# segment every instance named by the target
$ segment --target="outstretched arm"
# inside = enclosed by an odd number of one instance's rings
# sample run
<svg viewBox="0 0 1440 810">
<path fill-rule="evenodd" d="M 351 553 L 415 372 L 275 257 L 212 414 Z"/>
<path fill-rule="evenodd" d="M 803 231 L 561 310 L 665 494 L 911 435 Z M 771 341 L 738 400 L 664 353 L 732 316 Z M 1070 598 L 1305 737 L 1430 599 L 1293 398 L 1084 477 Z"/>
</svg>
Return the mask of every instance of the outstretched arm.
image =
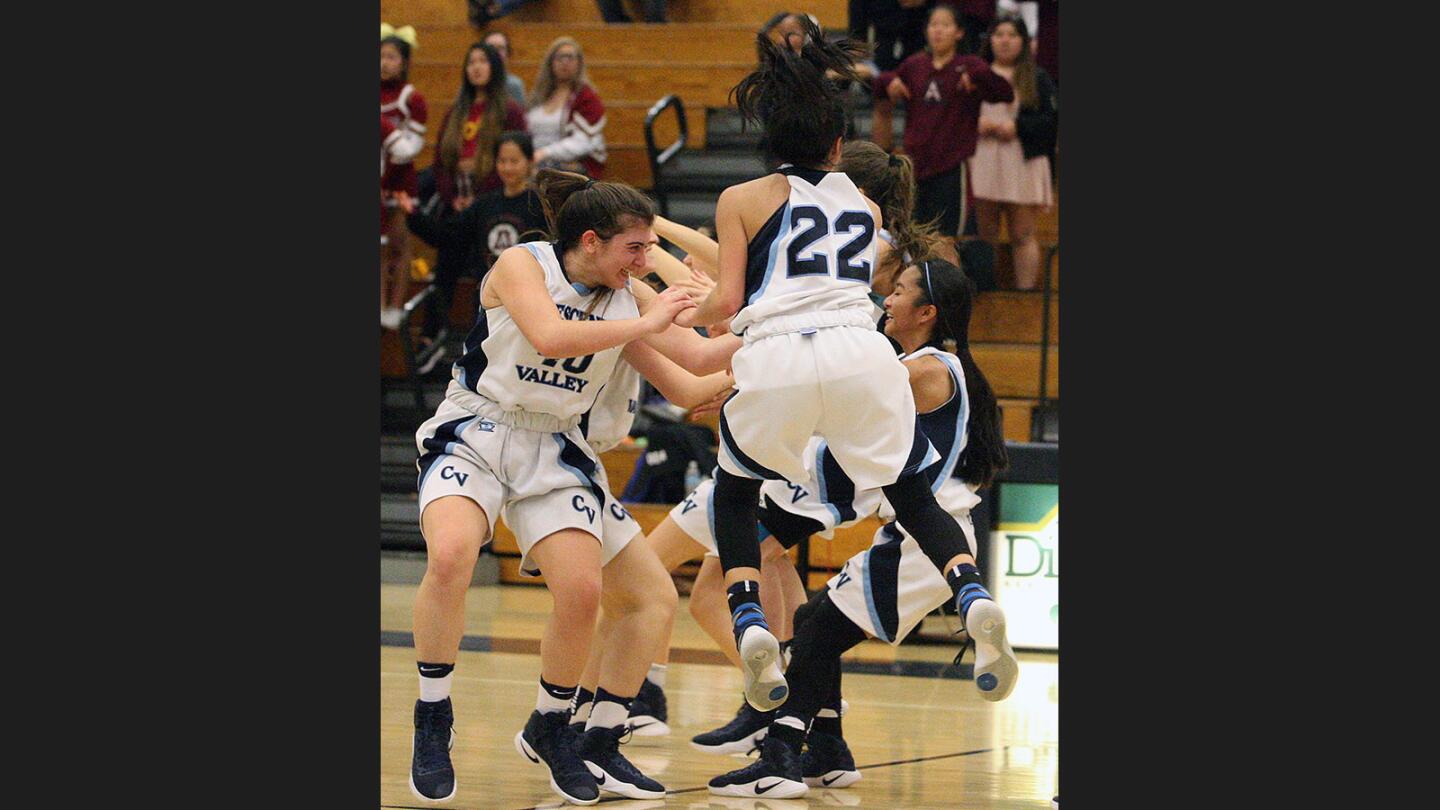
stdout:
<svg viewBox="0 0 1440 810">
<path fill-rule="evenodd" d="M 569 321 L 561 317 L 545 285 L 543 269 L 526 248 L 516 246 L 506 250 L 496 262 L 485 282 L 481 303 L 493 296 L 493 301 L 505 307 L 522 333 L 541 355 L 550 358 L 576 357 L 608 349 L 667 329 L 676 314 L 695 305 L 682 291 L 674 290 L 657 296 L 650 290 L 653 301 L 640 318 L 609 321 Z"/>
<path fill-rule="evenodd" d="M 656 215 L 652 228 L 657 234 L 679 247 L 692 257 L 697 267 L 714 278 L 718 278 L 718 246 L 716 242 L 695 230 Z"/>
<path fill-rule="evenodd" d="M 694 374 L 705 375 L 724 370 L 729 366 L 730 359 L 742 343 L 739 337 L 729 333 L 713 338 L 704 338 L 692 329 L 673 325 L 662 331 L 647 335 L 643 338 L 644 342 L 681 367 Z M 647 300 L 679 292 L 675 287 L 659 295 L 644 284 L 633 285 L 634 295 L 644 308 Z"/>
<path fill-rule="evenodd" d="M 720 372 L 700 377 L 688 372 L 642 341 L 637 341 L 626 345 L 622 353 L 624 358 L 670 402 L 687 410 L 708 401 L 733 386 L 733 378 L 728 373 Z"/>
</svg>

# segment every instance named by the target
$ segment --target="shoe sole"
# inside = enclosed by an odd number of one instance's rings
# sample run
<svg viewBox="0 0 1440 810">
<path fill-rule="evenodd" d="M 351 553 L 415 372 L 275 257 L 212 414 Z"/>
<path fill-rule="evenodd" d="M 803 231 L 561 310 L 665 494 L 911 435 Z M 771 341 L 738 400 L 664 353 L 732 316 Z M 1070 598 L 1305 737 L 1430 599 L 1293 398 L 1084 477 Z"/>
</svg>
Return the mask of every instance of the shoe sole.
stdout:
<svg viewBox="0 0 1440 810">
<path fill-rule="evenodd" d="M 772 634 L 763 628 L 748 629 L 743 636 L 739 653 L 744 665 L 745 687 L 745 698 L 754 709 L 764 712 L 773 710 L 783 704 L 788 697 L 788 686 L 778 664 L 780 656 L 778 642 Z"/>
<path fill-rule="evenodd" d="M 632 799 L 654 799 L 663 798 L 666 794 L 666 790 L 651 791 L 616 778 L 611 775 L 600 766 L 586 759 L 585 764 L 600 786 L 601 791 L 615 794 Z"/>
<path fill-rule="evenodd" d="M 974 679 L 983 699 L 993 702 L 1004 700 L 1012 691 L 1018 677 L 1018 662 L 1006 636 L 1006 620 L 1003 612 L 994 601 L 986 599 L 977 601 L 971 606 L 967 620 L 967 630 L 975 643 L 976 663 L 974 667 Z"/>
<path fill-rule="evenodd" d="M 671 732 L 670 727 L 664 722 L 649 716 L 630 717 L 629 725 L 634 736 L 643 737 L 655 737 L 668 736 Z"/>
<path fill-rule="evenodd" d="M 550 773 L 549 764 L 543 761 L 524 739 L 523 740 L 523 730 L 516 734 L 514 740 L 516 749 L 530 764 L 542 766 Z M 587 800 L 577 798 L 565 792 L 557 783 L 552 774 L 548 777 L 550 786 L 554 792 L 573 804 L 582 805 L 592 805 L 598 803 L 600 796 Z"/>
<path fill-rule="evenodd" d="M 448 801 L 454 798 L 458 791 L 458 778 L 452 778 L 452 790 L 448 795 L 440 798 L 433 798 L 425 796 L 419 791 L 414 782 L 412 770 L 408 783 L 413 795 L 422 802 L 431 803 L 440 803 Z M 453 750 L 455 738 L 455 733 L 452 726 L 447 750 Z M 414 744 L 412 739 L 412 763 L 414 756 Z"/>
<path fill-rule="evenodd" d="M 829 789 L 845 788 L 861 780 L 862 774 L 857 770 L 832 770 L 820 777 L 805 777 L 804 781 L 807 786 L 816 788 Z"/>
<path fill-rule="evenodd" d="M 796 798 L 806 795 L 809 791 L 809 787 L 803 783 L 776 777 L 764 777 L 754 782 L 721 787 L 711 786 L 707 788 L 712 795 L 752 798 L 773 798 L 777 799 Z M 778 780 L 764 790 L 759 789 L 760 784 L 768 780 Z"/>
<path fill-rule="evenodd" d="M 750 751 L 756 748 L 768 731 L 768 726 L 736 740 L 716 745 L 706 745 L 695 742 L 692 738 L 691 744 L 692 748 L 703 752 L 715 754 L 734 754 L 745 755 Z"/>
</svg>

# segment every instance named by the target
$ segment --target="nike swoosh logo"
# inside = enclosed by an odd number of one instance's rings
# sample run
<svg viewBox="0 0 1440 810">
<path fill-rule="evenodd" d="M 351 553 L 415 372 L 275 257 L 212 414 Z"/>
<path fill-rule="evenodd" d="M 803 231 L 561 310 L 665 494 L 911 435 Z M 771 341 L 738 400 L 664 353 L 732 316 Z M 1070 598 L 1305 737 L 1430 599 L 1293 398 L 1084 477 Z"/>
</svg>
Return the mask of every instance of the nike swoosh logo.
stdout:
<svg viewBox="0 0 1440 810">
<path fill-rule="evenodd" d="M 757 783 L 755 790 L 757 794 L 765 794 L 767 791 L 784 783 L 784 780 L 780 780 L 767 786 L 762 786 Z"/>
<path fill-rule="evenodd" d="M 838 780 L 844 776 L 844 773 L 836 776 L 832 779 L 828 779 L 822 778 L 823 785 L 828 786 Z"/>
<path fill-rule="evenodd" d="M 606 776 L 602 769 L 602 772 L 600 776 L 596 778 L 597 785 L 601 785 L 605 784 L 606 780 Z"/>
<path fill-rule="evenodd" d="M 649 722 L 647 723 L 635 724 L 631 723 L 631 728 L 636 730 L 647 727 L 651 725 L 655 725 L 655 722 Z"/>
<path fill-rule="evenodd" d="M 442 671 L 443 667 L 436 667 L 428 668 L 423 666 L 419 668 L 421 672 L 435 672 Z"/>
</svg>

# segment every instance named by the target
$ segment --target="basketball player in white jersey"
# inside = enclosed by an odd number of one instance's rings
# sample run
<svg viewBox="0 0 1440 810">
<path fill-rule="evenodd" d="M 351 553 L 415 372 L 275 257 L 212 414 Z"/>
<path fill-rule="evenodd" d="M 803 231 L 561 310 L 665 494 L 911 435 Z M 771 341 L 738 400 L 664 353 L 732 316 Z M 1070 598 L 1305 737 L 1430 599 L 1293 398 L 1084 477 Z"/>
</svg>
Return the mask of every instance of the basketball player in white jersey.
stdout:
<svg viewBox="0 0 1440 810">
<path fill-rule="evenodd" d="M 851 558 L 821 591 L 797 612 L 793 656 L 786 674 L 792 691 L 770 726 L 758 762 L 710 781 L 710 791 L 719 795 L 790 797 L 805 795 L 809 787 L 842 788 L 862 778 L 841 733 L 840 655 L 869 636 L 897 644 L 929 613 L 954 597 L 952 585 L 903 526 L 892 521 L 877 531 L 872 548 Z M 922 473 L 943 509 L 961 526 L 971 556 L 977 548 L 969 511 L 981 500 L 976 493 L 1008 464 L 994 393 L 969 354 L 966 336 L 975 293 L 973 282 L 951 263 L 936 258 L 905 268 L 887 299 L 885 332 L 900 344 L 919 412 L 918 421 L 943 458 Z M 1004 615 L 976 583 L 962 585 L 957 605 L 976 648 L 974 679 L 984 700 L 999 701 L 1009 695 L 1018 677 L 1018 664 L 1006 637 Z M 808 730 L 804 755 L 784 741 L 794 725 Z M 882 518 L 893 510 L 881 507 Z"/>
<path fill-rule="evenodd" d="M 643 284 L 631 285 L 629 276 L 645 273 L 654 210 L 648 198 L 624 184 L 596 182 L 565 172 L 541 171 L 538 183 L 555 243 L 527 243 L 504 251 L 480 288 L 481 313 L 438 412 L 417 431 L 421 525 L 427 548 L 427 570 L 416 596 L 414 634 L 420 682 L 410 786 L 423 800 L 442 801 L 455 796 L 456 782 L 448 751 L 453 738 L 450 684 L 463 627 L 465 594 L 480 547 L 490 540 L 495 521 L 502 516 L 520 544 L 522 572 L 542 573 L 556 603 L 541 643 L 541 673 L 536 710 L 514 743 L 527 760 L 548 766 L 551 788 L 571 802 L 589 804 L 599 800 L 598 784 L 589 764 L 611 765 L 618 756 L 610 729 L 587 730 L 582 737 L 565 720 L 588 653 L 601 593 L 601 566 L 607 567 L 606 585 L 621 590 L 618 636 L 639 641 L 667 623 L 676 603 L 672 584 L 649 550 L 622 532 L 604 531 L 611 496 L 578 424 L 631 341 L 645 339 L 669 355 L 699 335 L 671 326 L 675 314 L 694 305 L 680 290 L 657 295 Z M 699 371 L 717 371 L 726 361 L 698 353 L 686 358 Z M 638 685 L 602 679 L 601 685 L 619 695 L 633 694 Z M 650 792 L 664 789 L 629 766 L 627 773 Z"/>
<path fill-rule="evenodd" d="M 945 571 L 957 596 L 967 585 L 984 589 L 958 523 L 939 506 L 921 471 L 939 457 L 917 425 L 906 368 L 896 360 L 887 338 L 874 331 L 869 286 L 875 259 L 875 233 L 884 224 L 878 206 L 860 194 L 848 177 L 831 170 L 840 158 L 846 117 L 842 102 L 826 71 L 853 80 L 853 64 L 864 50 L 850 41 L 827 42 L 815 24 L 802 19 L 807 37 L 798 54 L 758 36 L 759 67 L 735 87 L 736 103 L 747 120 L 762 123 L 764 152 L 778 172 L 725 190 L 718 201 L 716 216 L 720 275 L 717 288 L 700 307 L 677 316 L 677 325 L 708 325 L 732 316 L 731 328 L 745 343 L 732 359 L 737 392 L 723 407 L 720 420 L 721 446 L 714 498 L 717 538 L 740 656 L 745 666 L 746 698 L 759 711 L 783 704 L 789 691 L 779 667 L 779 649 L 758 603 L 759 549 L 754 527 L 761 481 L 768 479 L 800 480 L 805 473 L 802 455 L 812 433 L 825 438 L 837 461 L 860 489 L 882 488 L 902 524 L 937 568 Z M 766 738 L 798 755 L 805 729 L 794 717 L 781 717 Z"/>
</svg>

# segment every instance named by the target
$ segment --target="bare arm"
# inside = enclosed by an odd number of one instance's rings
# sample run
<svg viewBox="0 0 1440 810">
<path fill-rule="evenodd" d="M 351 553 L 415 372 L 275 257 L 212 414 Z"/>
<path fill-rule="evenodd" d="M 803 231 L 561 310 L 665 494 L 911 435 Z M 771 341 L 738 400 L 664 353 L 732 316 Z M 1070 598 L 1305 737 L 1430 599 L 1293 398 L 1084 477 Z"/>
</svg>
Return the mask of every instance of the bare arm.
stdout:
<svg viewBox="0 0 1440 810">
<path fill-rule="evenodd" d="M 715 241 L 692 229 L 656 215 L 652 228 L 657 234 L 679 247 L 692 257 L 698 268 L 715 278 L 718 272 L 718 246 Z"/>
<path fill-rule="evenodd" d="M 708 401 L 733 386 L 733 378 L 728 373 L 720 372 L 699 377 L 685 370 L 642 341 L 637 341 L 626 345 L 622 353 L 623 357 L 670 402 L 687 410 Z"/>
<path fill-rule="evenodd" d="M 661 332 L 644 336 L 644 342 L 684 369 L 694 374 L 702 375 L 724 370 L 729 366 L 730 359 L 743 342 L 739 337 L 728 333 L 714 338 L 704 338 L 690 328 L 672 325 Z M 657 294 L 642 283 L 633 287 L 636 298 L 644 308 L 647 300 L 657 298 Z"/>
<path fill-rule="evenodd" d="M 915 402 L 917 413 L 927 413 L 941 407 L 954 395 L 954 383 L 948 369 L 942 361 L 930 354 L 916 359 L 905 361 Z"/>
<path fill-rule="evenodd" d="M 743 300 L 748 238 L 741 215 L 742 201 L 738 199 L 738 187 L 733 186 L 722 192 L 717 203 L 716 216 L 719 274 L 717 287 L 696 310 L 686 313 L 677 323 L 682 326 L 694 325 L 707 326 L 734 316 L 740 310 Z"/>
<path fill-rule="evenodd" d="M 486 280 L 482 294 L 482 304 L 504 306 L 524 336 L 541 355 L 551 358 L 575 357 L 590 354 L 620 345 L 666 329 L 680 310 L 694 306 L 679 290 L 654 297 L 654 303 L 640 318 L 609 321 L 567 321 L 561 317 L 545 285 L 544 272 L 535 258 L 524 247 L 512 247 L 501 254 Z"/>
</svg>

